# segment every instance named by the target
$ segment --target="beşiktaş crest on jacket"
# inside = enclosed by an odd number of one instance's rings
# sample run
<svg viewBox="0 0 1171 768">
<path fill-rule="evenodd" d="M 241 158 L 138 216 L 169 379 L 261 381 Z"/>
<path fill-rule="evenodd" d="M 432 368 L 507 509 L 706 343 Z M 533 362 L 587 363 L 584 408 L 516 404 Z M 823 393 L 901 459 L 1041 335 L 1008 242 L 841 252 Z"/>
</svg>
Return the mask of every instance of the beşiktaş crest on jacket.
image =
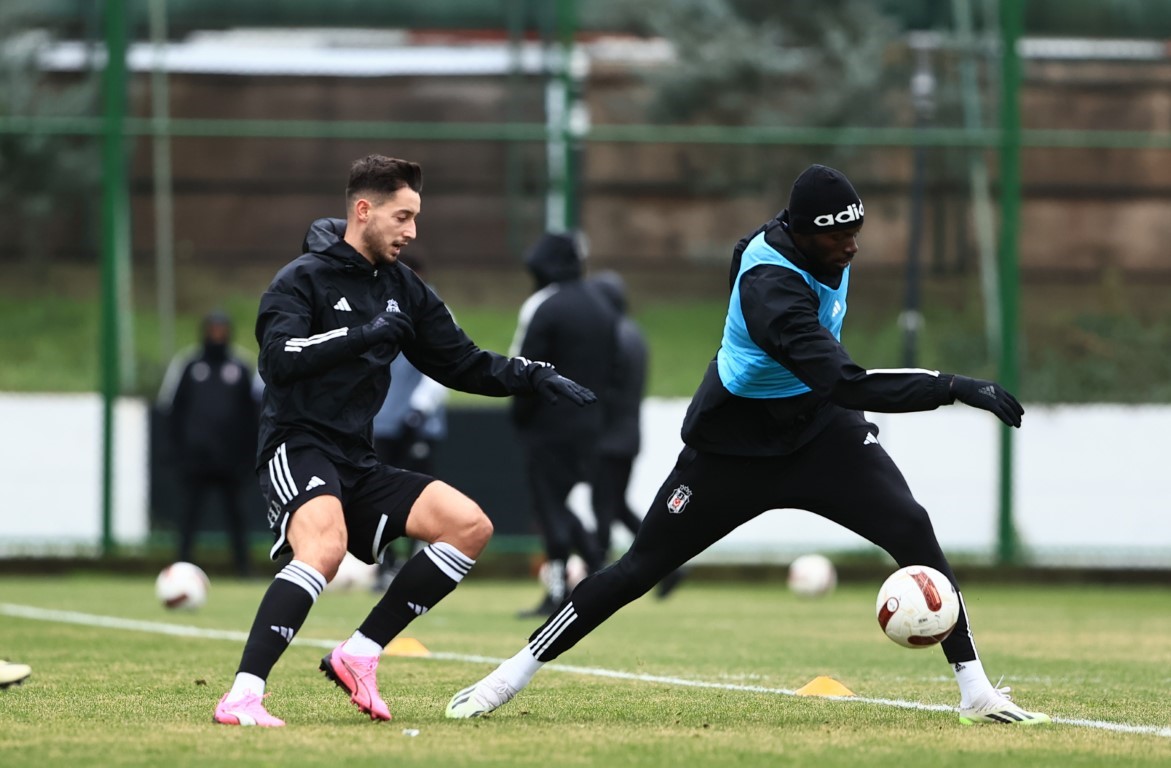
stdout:
<svg viewBox="0 0 1171 768">
<path fill-rule="evenodd" d="M 399 264 L 374 266 L 344 240 L 346 221 L 326 218 L 313 222 L 306 236 L 302 254 L 279 271 L 261 299 L 255 335 L 260 346 L 259 371 L 265 383 L 257 459 L 259 469 L 283 442 L 291 449 L 306 446 L 317 447 L 333 460 L 364 468 L 378 463 L 372 444 L 372 420 L 384 401 L 390 384 L 389 364 L 401 351 L 420 372 L 449 388 L 487 396 L 533 393 L 532 372 L 552 370 L 540 363 L 481 350 L 456 324 L 443 301 L 413 271 Z M 384 311 L 401 311 L 411 319 L 415 337 L 402 347 L 385 343 L 356 354 L 349 333 Z"/>
</svg>

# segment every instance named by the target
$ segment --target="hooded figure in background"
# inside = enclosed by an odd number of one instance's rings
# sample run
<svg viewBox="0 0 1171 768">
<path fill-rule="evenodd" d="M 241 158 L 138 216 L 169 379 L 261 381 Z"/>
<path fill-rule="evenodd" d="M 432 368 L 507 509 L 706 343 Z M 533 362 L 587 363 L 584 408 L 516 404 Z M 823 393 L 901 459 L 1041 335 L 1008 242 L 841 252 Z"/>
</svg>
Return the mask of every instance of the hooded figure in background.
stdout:
<svg viewBox="0 0 1171 768">
<path fill-rule="evenodd" d="M 619 315 L 598 287 L 582 279 L 584 270 L 582 247 L 574 234 L 544 234 L 526 254 L 525 261 L 538 289 L 522 305 L 511 354 L 551 364 L 560 372 L 596 392 L 609 390 L 617 358 L 616 338 Z M 593 532 L 587 530 L 566 504 L 570 492 L 577 483 L 589 483 L 595 466 L 597 444 L 605 429 L 603 409 L 577 409 L 566 403 L 546 403 L 532 398 L 512 401 L 511 416 L 523 446 L 528 483 L 534 514 L 543 534 L 548 567 L 547 592 L 539 606 L 525 615 L 551 615 L 567 594 L 565 564 L 575 549 L 591 572 L 602 566 L 605 556 Z"/>
<path fill-rule="evenodd" d="M 632 535 L 636 533 L 642 518 L 632 511 L 626 499 L 626 493 L 634 461 L 640 451 L 641 433 L 640 424 L 641 406 L 645 393 L 649 352 L 645 337 L 636 322 L 627 315 L 627 293 L 625 281 L 617 272 L 606 270 L 589 279 L 610 302 L 619 316 L 616 332 L 617 361 L 610 388 L 598 392 L 605 420 L 604 431 L 598 443 L 598 459 L 593 486 L 592 501 L 598 524 L 598 540 L 604 552 L 609 552 L 611 528 L 612 523 L 621 523 Z"/>
<path fill-rule="evenodd" d="M 232 324 L 227 314 L 216 311 L 208 314 L 203 320 L 200 345 L 175 356 L 169 367 L 159 394 L 158 403 L 165 416 L 170 448 L 183 483 L 185 495 L 182 501 L 177 559 L 194 563 L 194 545 L 203 506 L 209 497 L 218 494 L 231 542 L 236 573 L 244 577 L 250 570 L 245 526 L 240 501 L 241 488 L 256 453 L 258 414 L 252 394 L 252 369 L 231 347 Z"/>
</svg>

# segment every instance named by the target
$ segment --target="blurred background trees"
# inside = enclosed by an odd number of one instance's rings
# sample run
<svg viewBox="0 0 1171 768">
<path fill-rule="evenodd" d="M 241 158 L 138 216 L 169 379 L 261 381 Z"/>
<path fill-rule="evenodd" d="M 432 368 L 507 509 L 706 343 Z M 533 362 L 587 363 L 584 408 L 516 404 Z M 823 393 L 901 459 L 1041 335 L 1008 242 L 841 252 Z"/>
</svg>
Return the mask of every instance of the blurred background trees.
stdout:
<svg viewBox="0 0 1171 768">
<path fill-rule="evenodd" d="M 98 195 L 99 164 L 96 144 L 87 138 L 69 134 L 30 131 L 0 133 L 0 206 L 7 212 L 0 219 L 0 235 L 6 243 L 7 258 L 16 258 L 33 263 L 45 263 L 50 257 L 41 244 L 41 234 L 66 207 L 75 208 Z M 57 30 L 42 25 L 37 0 L 7 0 L 0 8 L 0 118 L 95 118 L 101 113 L 97 61 L 82 78 L 70 83 L 52 82 L 39 64 L 39 57 L 58 37 Z M 92 230 L 88 226 L 76 235 L 80 241 L 92 241 Z M 80 220 L 89 223 L 96 218 L 86 214 Z"/>
</svg>

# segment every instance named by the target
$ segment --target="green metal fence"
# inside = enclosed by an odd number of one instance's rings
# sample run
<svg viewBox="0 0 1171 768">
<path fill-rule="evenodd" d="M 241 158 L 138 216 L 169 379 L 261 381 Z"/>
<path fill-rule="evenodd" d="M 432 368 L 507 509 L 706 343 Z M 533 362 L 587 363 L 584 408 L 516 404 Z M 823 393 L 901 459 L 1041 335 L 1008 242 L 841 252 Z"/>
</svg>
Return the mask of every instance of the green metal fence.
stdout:
<svg viewBox="0 0 1171 768">
<path fill-rule="evenodd" d="M 597 124 L 584 128 L 571 123 L 572 99 L 581 97 L 570 64 L 580 14 L 589 15 L 588 3 L 559 0 L 551 14 L 526 3 L 461 3 L 458 17 L 485 26 L 502 19 L 516 32 L 536 25 L 550 30 L 551 60 L 546 74 L 562 95 L 561 111 L 545 122 L 443 122 L 173 118 L 164 114 L 147 117 L 128 115 L 127 29 L 144 24 L 148 7 L 125 0 L 106 0 L 103 7 L 104 52 L 100 116 L 35 116 L 0 113 L 0 136 L 74 136 L 99 138 L 102 149 L 101 217 L 102 241 L 101 389 L 104 401 L 103 507 L 105 524 L 104 549 L 113 550 L 110 521 L 113 401 L 122 389 L 119 348 L 126 333 L 120 314 L 130 247 L 126 139 L 131 138 L 291 139 L 525 143 L 556 145 L 560 162 L 550 162 L 549 183 L 564 209 L 548 219 L 555 226 L 574 226 L 579 186 L 573 151 L 580 144 L 759 146 L 827 146 L 873 148 L 983 149 L 998 152 L 999 243 L 997 248 L 998 376 L 1008 389 L 1016 389 L 1019 379 L 1018 249 L 1021 197 L 1021 152 L 1029 148 L 1171 150 L 1171 134 L 1137 130 L 1021 129 L 1022 67 L 1017 48 L 1029 13 L 1025 3 L 1003 0 L 999 4 L 999 126 L 916 127 Z M 213 16 L 232 24 L 318 23 L 322 8 L 308 4 L 271 4 L 171 2 L 170 16 L 188 26 L 194 18 Z M 1019 555 L 1012 523 L 1012 432 L 1005 427 L 1001 441 L 999 557 L 1009 563 Z M 441 26 L 437 10 L 426 4 L 386 4 L 375 22 Z M 79 16 L 78 3 L 46 0 L 41 10 L 47 19 Z M 343 18 L 359 3 L 330 2 L 333 18 Z"/>
</svg>

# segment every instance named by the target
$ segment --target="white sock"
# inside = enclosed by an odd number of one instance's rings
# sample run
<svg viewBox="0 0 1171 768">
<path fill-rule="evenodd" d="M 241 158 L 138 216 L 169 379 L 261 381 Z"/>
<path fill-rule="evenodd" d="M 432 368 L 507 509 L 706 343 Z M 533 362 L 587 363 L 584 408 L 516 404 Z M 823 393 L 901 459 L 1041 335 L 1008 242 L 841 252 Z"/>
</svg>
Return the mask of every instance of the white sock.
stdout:
<svg viewBox="0 0 1171 768">
<path fill-rule="evenodd" d="M 263 696 L 266 684 L 265 680 L 249 673 L 239 672 L 236 676 L 232 688 L 228 697 L 228 701 L 234 701 L 248 694 L 252 694 L 258 696 Z"/>
<path fill-rule="evenodd" d="M 359 631 L 355 631 L 349 640 L 347 640 L 342 649 L 344 653 L 352 655 L 368 657 L 373 656 L 381 656 L 383 648 L 374 641 L 364 635 Z"/>
<path fill-rule="evenodd" d="M 492 673 L 501 678 L 517 691 L 523 689 L 544 663 L 537 660 L 527 644 L 523 649 L 514 656 L 504 662 Z"/>
<path fill-rule="evenodd" d="M 980 661 L 976 660 L 966 661 L 954 664 L 953 668 L 961 693 L 961 707 L 971 706 L 977 700 L 994 691 L 994 687 L 988 679 Z"/>
</svg>

